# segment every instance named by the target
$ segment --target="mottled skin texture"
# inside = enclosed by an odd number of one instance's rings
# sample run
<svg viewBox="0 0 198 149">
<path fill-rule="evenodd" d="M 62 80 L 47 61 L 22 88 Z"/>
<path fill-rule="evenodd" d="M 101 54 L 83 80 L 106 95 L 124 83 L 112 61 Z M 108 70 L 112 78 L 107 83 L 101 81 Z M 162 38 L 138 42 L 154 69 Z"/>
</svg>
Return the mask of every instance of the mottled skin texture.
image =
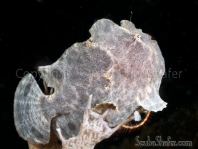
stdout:
<svg viewBox="0 0 198 149">
<path fill-rule="evenodd" d="M 120 126 L 134 119 L 134 116 L 132 116 L 126 120 L 125 120 L 115 127 L 114 128 L 110 128 L 105 120 L 106 117 L 109 111 L 109 109 L 105 110 L 105 112 L 101 115 L 92 111 L 91 106 L 92 94 L 91 96 L 90 94 L 89 99 L 87 102 L 87 106 L 84 113 L 83 117 L 83 121 L 81 125 L 80 130 L 77 136 L 75 137 L 70 138 L 66 140 L 62 135 L 61 130 L 60 128 L 57 128 L 57 131 L 62 142 L 62 149 L 93 149 L 96 144 L 101 141 L 105 139 L 110 137 L 115 131 L 119 129 Z"/>
<path fill-rule="evenodd" d="M 14 111 L 15 125 L 18 132 L 21 137 L 26 140 L 35 143 L 40 143 L 44 144 L 49 141 L 50 133 L 50 123 L 52 118 L 56 117 L 55 126 L 60 129 L 64 138 L 69 138 L 77 136 L 83 121 L 83 115 L 89 95 L 93 94 L 92 107 L 104 101 L 113 103 L 118 108 L 118 112 L 111 110 L 107 113 L 106 120 L 109 127 L 115 127 L 132 115 L 138 106 L 142 106 L 145 110 L 157 112 L 166 107 L 166 103 L 159 97 L 159 89 L 162 77 L 165 70 L 164 61 L 160 50 L 156 41 L 152 40 L 150 36 L 144 33 L 140 29 L 136 29 L 132 22 L 126 21 L 121 21 L 121 27 L 111 21 L 106 19 L 100 19 L 90 28 L 91 37 L 86 41 L 82 43 L 76 43 L 66 50 L 62 56 L 57 61 L 51 65 L 45 66 L 41 66 L 37 69 L 41 72 L 43 79 L 46 83 L 48 87 L 53 87 L 55 91 L 51 96 L 44 95 L 31 74 L 26 75 L 18 85 L 15 95 Z"/>
</svg>

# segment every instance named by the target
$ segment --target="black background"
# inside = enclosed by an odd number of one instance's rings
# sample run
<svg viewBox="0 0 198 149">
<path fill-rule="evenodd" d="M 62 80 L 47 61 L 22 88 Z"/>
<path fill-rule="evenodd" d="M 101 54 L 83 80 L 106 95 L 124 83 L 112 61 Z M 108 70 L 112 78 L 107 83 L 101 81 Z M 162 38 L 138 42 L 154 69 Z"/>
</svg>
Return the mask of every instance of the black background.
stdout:
<svg viewBox="0 0 198 149">
<path fill-rule="evenodd" d="M 130 20 L 135 24 L 137 28 L 141 28 L 144 32 L 150 34 L 158 43 L 165 61 L 166 68 L 166 72 L 182 72 L 180 77 L 175 78 L 171 75 L 163 78 L 160 90 L 160 95 L 168 104 L 167 108 L 160 112 L 152 114 L 152 117 L 146 125 L 136 131 L 119 133 L 106 140 L 98 144 L 94 149 L 130 149 L 135 148 L 135 136 L 140 136 L 141 141 L 146 141 L 149 135 L 151 140 L 155 140 L 155 136 L 161 136 L 165 141 L 169 135 L 172 141 L 192 141 L 194 149 L 198 144 L 198 60 L 196 52 L 198 51 L 197 47 L 198 41 L 197 35 L 198 31 L 197 15 L 198 5 L 198 1 L 188 1 L 182 0 L 178 1 L 150 0 L 112 1 L 99 1 L 95 0 L 89 1 L 82 1 L 60 0 L 55 1 L 45 0 L 17 0 L 10 1 L 0 2 L 0 97 L 0 112 L 1 116 L 0 139 L 1 146 L 5 145 L 7 146 L 2 148 L 16 148 L 27 149 L 27 143 L 20 138 L 15 129 L 13 115 L 13 103 L 15 90 L 21 78 L 27 72 L 36 72 L 37 66 L 50 64 L 56 61 L 67 48 L 76 42 L 82 42 L 88 39 L 90 35 L 88 31 L 94 22 L 102 18 L 107 18 L 119 24 L 121 20 Z M 172 148 L 170 147 L 159 147 L 162 148 Z M 131 10 L 133 14 L 131 18 Z"/>
</svg>

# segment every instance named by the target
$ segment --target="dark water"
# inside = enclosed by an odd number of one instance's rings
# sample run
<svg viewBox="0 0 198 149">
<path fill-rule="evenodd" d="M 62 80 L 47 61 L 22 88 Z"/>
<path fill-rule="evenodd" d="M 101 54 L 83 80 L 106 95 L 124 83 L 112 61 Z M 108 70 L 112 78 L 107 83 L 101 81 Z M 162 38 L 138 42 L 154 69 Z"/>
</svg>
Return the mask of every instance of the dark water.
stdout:
<svg viewBox="0 0 198 149">
<path fill-rule="evenodd" d="M 20 138 L 15 129 L 13 118 L 13 105 L 14 93 L 19 81 L 27 72 L 33 73 L 39 84 L 40 82 L 39 76 L 36 71 L 37 66 L 42 65 L 50 64 L 57 60 L 65 50 L 75 42 L 81 42 L 87 40 L 90 36 L 88 31 L 92 24 L 99 19 L 104 18 L 108 18 L 118 24 L 122 20 L 129 20 L 132 12 L 131 21 L 135 24 L 137 28 L 141 28 L 144 32 L 149 34 L 156 40 L 157 40 L 165 60 L 166 68 L 166 75 L 162 80 L 160 91 L 160 96 L 169 105 L 161 112 L 153 113 L 146 125 L 139 129 L 131 132 L 121 132 L 98 144 L 94 149 L 121 149 L 150 148 L 145 146 L 139 147 L 134 145 L 139 143 L 134 137 L 140 136 L 139 141 L 147 141 L 149 137 L 152 142 L 157 137 L 165 141 L 171 137 L 170 141 L 192 141 L 193 148 L 198 148 L 198 60 L 196 52 L 198 51 L 197 47 L 198 39 L 197 35 L 198 31 L 198 23 L 196 23 L 198 11 L 198 1 L 179 1 L 176 5 L 171 2 L 156 0 L 132 0 L 128 2 L 124 1 L 113 1 L 109 4 L 105 1 L 98 1 L 94 0 L 89 2 L 82 1 L 73 3 L 69 0 L 48 1 L 46 0 L 18 0 L 12 1 L 0 2 L 0 97 L 1 131 L 0 140 L 1 146 L 6 145 L 6 149 L 16 148 L 27 149 L 27 143 Z M 151 148 L 175 148 L 169 146 L 165 147 L 160 146 Z"/>
</svg>

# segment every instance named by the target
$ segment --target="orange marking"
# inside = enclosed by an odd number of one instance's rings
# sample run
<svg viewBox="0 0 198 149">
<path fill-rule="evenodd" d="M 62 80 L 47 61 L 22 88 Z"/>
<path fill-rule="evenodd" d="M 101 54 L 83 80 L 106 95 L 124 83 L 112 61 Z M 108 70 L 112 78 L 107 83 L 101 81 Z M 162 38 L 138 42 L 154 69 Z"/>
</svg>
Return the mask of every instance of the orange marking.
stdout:
<svg viewBox="0 0 198 149">
<path fill-rule="evenodd" d="M 145 123 L 148 119 L 148 118 L 150 115 L 151 111 L 148 111 L 146 116 L 142 122 L 140 124 L 133 126 L 122 125 L 121 127 L 127 129 L 135 129 L 139 127 L 140 127 L 145 124 Z"/>
</svg>

